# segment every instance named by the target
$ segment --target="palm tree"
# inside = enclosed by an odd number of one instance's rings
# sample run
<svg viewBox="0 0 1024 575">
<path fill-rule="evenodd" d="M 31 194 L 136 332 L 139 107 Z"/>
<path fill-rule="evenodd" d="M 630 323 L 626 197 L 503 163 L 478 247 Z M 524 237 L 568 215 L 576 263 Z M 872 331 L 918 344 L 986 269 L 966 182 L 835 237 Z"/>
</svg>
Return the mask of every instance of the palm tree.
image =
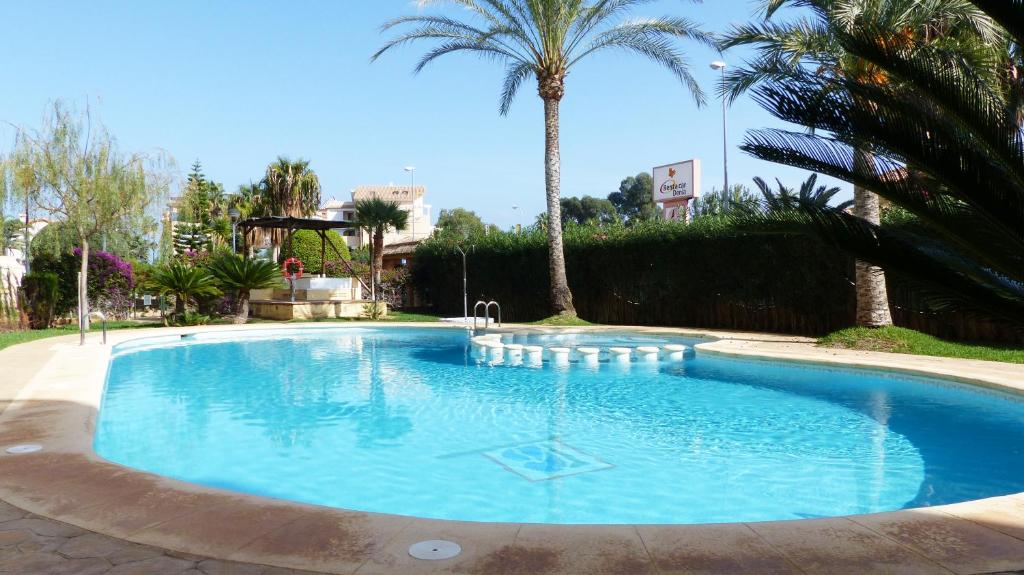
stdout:
<svg viewBox="0 0 1024 575">
<path fill-rule="evenodd" d="M 691 213 L 695 219 L 707 217 L 754 213 L 760 210 L 761 203 L 758 197 L 754 194 L 743 184 L 732 184 L 728 190 L 713 189 L 712 191 L 697 198 L 691 204 Z"/>
<path fill-rule="evenodd" d="M 829 187 L 825 185 L 817 185 L 818 174 L 811 174 L 801 185 L 799 191 L 794 192 L 793 188 L 785 187 L 780 180 L 776 179 L 778 190 L 772 190 L 765 180 L 757 176 L 753 180 L 763 197 L 765 206 L 768 210 L 784 211 L 796 209 L 802 205 L 808 205 L 820 208 L 828 207 L 831 200 L 842 190 L 838 187 Z M 853 205 L 853 201 L 845 201 L 834 207 L 839 210 L 846 210 Z"/>
<path fill-rule="evenodd" d="M 379 198 L 356 201 L 355 208 L 357 225 L 371 235 L 371 296 L 375 301 L 378 288 L 383 260 L 384 235 L 390 229 L 403 230 L 406 226 L 408 221 L 409 213 L 401 208 L 397 203 L 385 201 Z"/>
<path fill-rule="evenodd" d="M 319 179 L 315 172 L 309 168 L 309 162 L 302 159 L 292 161 L 285 157 L 278 157 L 276 161 L 268 166 L 264 178 L 260 184 L 264 215 L 296 217 L 307 217 L 316 213 L 320 206 L 321 190 Z M 279 230 L 275 230 L 271 235 L 274 262 L 278 261 L 283 237 Z"/>
<path fill-rule="evenodd" d="M 1024 327 L 1024 144 L 1021 137 L 1020 102 L 1024 100 L 1020 61 L 1014 57 L 1014 46 L 1024 42 L 1024 1 L 973 0 L 964 12 L 990 22 L 984 27 L 968 22 L 943 27 L 948 46 L 920 34 L 902 42 L 879 42 L 880 22 L 839 30 L 832 36 L 845 55 L 876 65 L 876 76 L 890 79 L 884 82 L 857 75 L 824 78 L 812 70 L 794 69 L 778 75 L 755 90 L 757 100 L 780 119 L 814 129 L 812 133 L 761 129 L 749 135 L 742 149 L 759 158 L 828 174 L 878 194 L 916 216 L 912 228 L 882 227 L 841 212 L 801 207 L 798 221 L 781 223 L 785 231 L 802 228 L 829 239 L 863 259 L 897 272 L 914 282 L 922 299 L 938 307 L 953 305 Z M 877 169 L 868 170 L 856 160 L 859 142 L 872 142 Z M 979 41 L 993 20 L 1006 27 L 994 39 Z M 819 106 L 823 98 L 829 101 L 828 109 Z"/>
<path fill-rule="evenodd" d="M 998 39 L 997 27 L 978 9 L 966 0 L 937 0 L 926 2 L 915 0 L 765 0 L 765 22 L 736 27 L 721 43 L 722 49 L 749 44 L 757 48 L 758 56 L 745 67 L 731 72 L 721 90 L 732 99 L 754 86 L 808 70 L 823 79 L 850 80 L 886 85 L 891 80 L 878 63 L 850 53 L 839 40 L 840 35 L 869 27 L 874 31 L 876 42 L 899 44 L 921 41 L 934 45 L 962 43 L 966 35 L 986 41 Z M 856 265 L 857 325 L 879 327 L 891 324 L 884 271 L 859 259 Z M 855 182 L 853 213 L 874 226 L 880 223 L 880 207 L 878 197 Z M 853 161 L 861 171 L 875 171 L 876 167 L 871 145 L 867 141 L 857 143 Z M 811 19 L 782 23 L 771 22 L 773 15 L 786 5 L 810 9 Z M 827 108 L 832 94 L 823 91 L 816 105 Z M 972 57 L 971 51 L 962 49 L 964 57 Z"/>
<path fill-rule="evenodd" d="M 479 23 L 441 15 L 407 16 L 385 23 L 384 30 L 407 26 L 413 28 L 394 37 L 372 56 L 374 60 L 393 48 L 413 42 L 428 41 L 436 44 L 422 58 L 414 69 L 417 73 L 440 56 L 456 52 L 467 52 L 505 65 L 506 75 L 500 101 L 500 113 L 505 116 L 522 84 L 532 78 L 537 81 L 538 93 L 544 104 L 545 132 L 545 181 L 549 222 L 547 227 L 551 302 L 553 313 L 575 315 L 571 292 L 567 283 L 562 234 L 560 200 L 559 106 L 565 92 L 565 79 L 576 64 L 588 56 L 611 49 L 623 50 L 641 55 L 667 68 L 686 86 L 699 106 L 704 103 L 704 95 L 691 74 L 684 56 L 673 44 L 675 38 L 689 38 L 708 43 L 710 39 L 688 20 L 674 17 L 634 19 L 613 23 L 618 17 L 645 0 L 497 0 L 448 0 L 476 18 Z"/>
<path fill-rule="evenodd" d="M 220 291 L 216 285 L 216 279 L 211 275 L 201 268 L 189 266 L 181 263 L 172 263 L 155 271 L 151 277 L 151 283 L 162 294 L 172 294 L 175 298 L 175 307 L 174 316 L 179 317 L 185 313 L 187 303 L 198 297 L 218 295 Z"/>
<path fill-rule="evenodd" d="M 263 188 L 260 183 L 255 183 L 239 185 L 237 192 L 229 200 L 228 208 L 235 208 L 239 210 L 239 219 L 242 220 L 269 215 L 265 204 Z M 253 228 L 247 233 L 254 234 L 251 242 L 246 242 L 248 247 L 248 256 L 252 258 L 256 244 L 262 244 L 267 237 L 265 228 Z"/>
<path fill-rule="evenodd" d="M 251 290 L 271 288 L 279 286 L 281 282 L 281 276 L 277 265 L 271 262 L 245 258 L 240 257 L 234 254 L 227 254 L 220 257 L 213 262 L 210 269 L 214 276 L 223 288 L 234 291 L 237 295 L 234 324 L 243 324 L 247 322 Z"/>
</svg>

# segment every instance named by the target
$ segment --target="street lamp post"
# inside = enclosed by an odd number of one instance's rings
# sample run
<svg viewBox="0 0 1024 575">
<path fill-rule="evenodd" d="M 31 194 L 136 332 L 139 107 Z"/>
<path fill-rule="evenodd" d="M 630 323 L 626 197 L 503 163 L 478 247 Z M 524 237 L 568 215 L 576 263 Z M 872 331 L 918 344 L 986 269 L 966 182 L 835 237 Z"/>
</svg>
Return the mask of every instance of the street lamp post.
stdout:
<svg viewBox="0 0 1024 575">
<path fill-rule="evenodd" d="M 414 189 L 414 177 L 416 168 L 413 166 L 407 166 L 403 169 L 410 174 L 410 192 L 412 200 L 412 206 L 413 210 L 412 215 L 412 225 L 411 229 L 412 239 L 414 241 L 416 240 L 415 235 L 416 209 L 416 201 Z"/>
<path fill-rule="evenodd" d="M 237 253 L 237 220 L 240 215 L 240 211 L 235 207 L 231 207 L 228 212 L 230 218 L 232 222 L 232 249 L 233 253 Z"/>
<path fill-rule="evenodd" d="M 728 178 L 728 150 L 727 127 L 727 98 L 723 93 L 722 100 L 723 126 L 723 153 L 724 185 L 723 189 L 727 194 L 729 189 Z M 711 68 L 721 72 L 723 85 L 725 81 L 725 69 L 727 66 L 726 62 L 717 59 L 710 64 Z"/>
<path fill-rule="evenodd" d="M 520 222 L 518 213 L 519 205 L 513 205 L 512 207 L 516 224 L 516 231 L 518 235 L 521 231 Z"/>
</svg>

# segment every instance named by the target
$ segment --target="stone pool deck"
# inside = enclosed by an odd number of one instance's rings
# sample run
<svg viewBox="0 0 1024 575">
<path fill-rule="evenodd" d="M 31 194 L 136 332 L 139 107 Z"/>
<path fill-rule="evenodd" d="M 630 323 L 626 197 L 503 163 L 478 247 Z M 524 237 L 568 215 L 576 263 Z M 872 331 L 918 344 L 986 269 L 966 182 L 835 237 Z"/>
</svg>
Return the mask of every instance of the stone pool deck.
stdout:
<svg viewBox="0 0 1024 575">
<path fill-rule="evenodd" d="M 933 508 L 827 519 L 706 525 L 626 525 L 578 526 L 442 521 L 323 508 L 203 487 L 125 468 L 99 458 L 90 447 L 110 352 L 94 332 L 82 348 L 74 336 L 43 340 L 0 350 L 0 448 L 27 443 L 42 444 L 41 452 L 17 455 L 0 452 L 0 571 L 2 573 L 206 574 L 227 573 L 274 575 L 300 570 L 337 574 L 463 573 L 480 575 L 742 573 L 773 574 L 974 574 L 1024 572 L 1024 493 Z M 636 331 L 690 335 L 706 334 L 726 339 L 698 346 L 698 353 L 720 353 L 892 369 L 940 375 L 1015 393 L 1024 393 L 1024 366 L 817 348 L 807 339 L 705 331 L 640 328 Z M 415 560 L 407 554 L 408 545 L 426 539 L 452 539 L 464 549 L 455 559 L 433 562 Z M 112 331 L 108 343 L 161 335 L 207 331 L 275 329 L 264 325 Z M 339 327 L 319 323 L 310 329 Z"/>
</svg>

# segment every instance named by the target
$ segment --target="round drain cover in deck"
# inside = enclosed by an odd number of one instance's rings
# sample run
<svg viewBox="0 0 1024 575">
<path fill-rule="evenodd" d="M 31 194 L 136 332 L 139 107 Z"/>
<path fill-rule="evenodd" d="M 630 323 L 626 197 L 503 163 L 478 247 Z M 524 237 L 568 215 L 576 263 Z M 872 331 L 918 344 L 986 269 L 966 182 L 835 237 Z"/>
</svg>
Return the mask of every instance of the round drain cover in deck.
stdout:
<svg viewBox="0 0 1024 575">
<path fill-rule="evenodd" d="M 6 448 L 6 452 L 10 454 L 24 454 L 37 452 L 42 449 L 42 445 L 32 444 L 26 444 L 22 445 L 18 445 Z"/>
<path fill-rule="evenodd" d="M 440 540 L 428 540 L 411 545 L 409 549 L 409 554 L 415 558 L 425 560 L 442 560 L 454 557 L 461 553 L 461 547 L 456 543 L 450 541 Z"/>
</svg>

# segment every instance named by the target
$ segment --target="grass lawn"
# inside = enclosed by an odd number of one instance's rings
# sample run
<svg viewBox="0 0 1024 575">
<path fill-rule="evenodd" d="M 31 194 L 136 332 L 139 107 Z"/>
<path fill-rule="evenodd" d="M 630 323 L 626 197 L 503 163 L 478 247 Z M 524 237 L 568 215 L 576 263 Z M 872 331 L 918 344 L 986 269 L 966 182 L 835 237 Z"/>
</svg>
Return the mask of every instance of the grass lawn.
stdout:
<svg viewBox="0 0 1024 575">
<path fill-rule="evenodd" d="M 820 339 L 818 344 L 828 347 L 933 356 L 973 359 L 1014 363 L 1024 363 L 1024 349 L 973 344 L 967 344 L 945 341 L 932 336 L 904 328 L 896 327 L 874 328 L 849 328 L 832 333 Z"/>
<path fill-rule="evenodd" d="M 0 349 L 19 344 L 50 337 L 78 334 L 78 329 L 76 325 L 69 325 L 60 327 L 39 330 L 0 332 Z M 162 322 L 142 321 L 114 321 L 107 324 L 108 330 L 159 327 L 163 326 Z M 92 329 L 88 332 L 89 336 L 100 334 L 100 322 L 94 322 Z"/>
<path fill-rule="evenodd" d="M 582 319 L 577 316 L 571 316 L 555 315 L 544 319 L 530 323 L 530 325 L 559 326 L 563 327 L 568 326 L 584 326 L 597 325 Z"/>
</svg>

